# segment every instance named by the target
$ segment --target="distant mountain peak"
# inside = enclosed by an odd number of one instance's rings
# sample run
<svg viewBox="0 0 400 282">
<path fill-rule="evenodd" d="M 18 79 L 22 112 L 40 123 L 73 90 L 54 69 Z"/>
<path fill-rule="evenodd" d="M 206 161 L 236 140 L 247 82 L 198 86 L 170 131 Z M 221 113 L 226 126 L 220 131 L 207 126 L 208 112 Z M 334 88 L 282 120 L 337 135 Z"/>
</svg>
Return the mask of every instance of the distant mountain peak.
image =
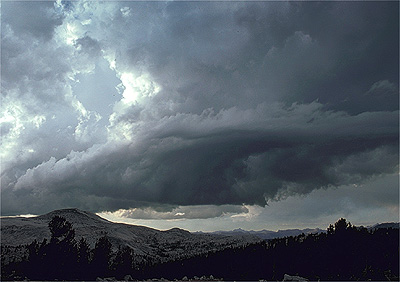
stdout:
<svg viewBox="0 0 400 282">
<path fill-rule="evenodd" d="M 63 209 L 55 210 L 51 212 L 48 213 L 51 214 L 76 214 L 87 215 L 89 214 L 94 215 L 96 214 L 92 213 L 78 209 L 79 208 L 67 208 Z"/>
<path fill-rule="evenodd" d="M 66 209 L 61 209 L 52 211 L 48 213 L 37 217 L 39 219 L 46 219 L 44 220 L 50 219 L 55 216 L 59 216 L 63 217 L 68 220 L 74 221 L 78 220 L 79 221 L 86 219 L 111 223 L 111 222 L 91 212 L 81 210 L 77 208 L 64 208 Z"/>
<path fill-rule="evenodd" d="M 242 236 L 247 235 L 252 235 L 264 240 L 289 236 L 296 236 L 301 234 L 318 233 L 323 232 L 325 231 L 318 228 L 312 229 L 309 228 L 301 230 L 299 229 L 292 229 L 273 231 L 268 230 L 264 229 L 259 231 L 249 230 L 251 231 L 244 230 L 240 228 L 238 228 L 231 231 L 219 231 L 211 232 L 212 234 L 231 235 L 231 236 L 238 235 Z"/>
<path fill-rule="evenodd" d="M 173 228 L 172 228 L 168 230 L 163 231 L 163 232 L 176 234 L 185 235 L 192 234 L 189 231 L 175 227 Z"/>
<path fill-rule="evenodd" d="M 78 208 L 66 208 L 62 209 L 54 210 L 46 214 L 50 214 L 67 213 L 65 214 L 71 213 L 75 213 L 84 214 L 91 213 L 86 211 L 81 210 Z"/>
<path fill-rule="evenodd" d="M 389 228 L 398 229 L 400 228 L 400 223 L 398 222 L 388 222 L 386 223 L 379 223 L 369 227 L 367 228 L 372 229 Z"/>
</svg>

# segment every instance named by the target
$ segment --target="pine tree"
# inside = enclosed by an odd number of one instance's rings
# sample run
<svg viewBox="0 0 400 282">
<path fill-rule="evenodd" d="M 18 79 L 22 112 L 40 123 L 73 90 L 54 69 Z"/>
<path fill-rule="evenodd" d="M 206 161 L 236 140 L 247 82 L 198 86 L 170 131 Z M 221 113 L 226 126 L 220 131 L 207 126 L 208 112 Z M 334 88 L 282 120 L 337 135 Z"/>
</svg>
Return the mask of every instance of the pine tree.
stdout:
<svg viewBox="0 0 400 282">
<path fill-rule="evenodd" d="M 90 259 L 90 249 L 89 245 L 85 239 L 83 238 L 82 237 L 78 244 L 77 265 L 76 272 L 76 276 L 78 279 L 89 280 L 91 279 L 90 274 L 88 271 L 89 267 Z"/>
<path fill-rule="evenodd" d="M 115 270 L 116 276 L 118 278 L 122 278 L 126 275 L 131 274 L 134 270 L 134 254 L 133 250 L 129 247 L 127 246 L 123 246 L 125 247 L 120 247 L 116 255 L 113 265 L 114 265 L 113 269 Z"/>
<path fill-rule="evenodd" d="M 112 252 L 112 245 L 110 241 L 107 236 L 102 236 L 104 237 L 99 238 L 97 242 L 96 243 L 95 248 L 93 251 L 93 259 L 91 263 L 91 268 L 94 275 L 100 277 L 105 277 L 109 275 L 110 273 L 110 263 Z"/>
<path fill-rule="evenodd" d="M 51 242 L 53 242 L 57 243 L 61 241 L 72 242 L 74 239 L 75 235 L 75 231 L 72 227 L 72 226 L 73 225 L 64 218 L 59 216 L 54 216 L 47 226 L 49 227 L 51 234 Z"/>
<path fill-rule="evenodd" d="M 51 236 L 50 243 L 46 246 L 46 263 L 42 271 L 46 274 L 46 279 L 72 279 L 75 277 L 76 273 L 72 270 L 76 268 L 77 264 L 77 245 L 75 239 L 75 231 L 72 227 L 72 224 L 62 217 L 58 216 L 54 216 L 48 225 L 50 230 Z"/>
</svg>

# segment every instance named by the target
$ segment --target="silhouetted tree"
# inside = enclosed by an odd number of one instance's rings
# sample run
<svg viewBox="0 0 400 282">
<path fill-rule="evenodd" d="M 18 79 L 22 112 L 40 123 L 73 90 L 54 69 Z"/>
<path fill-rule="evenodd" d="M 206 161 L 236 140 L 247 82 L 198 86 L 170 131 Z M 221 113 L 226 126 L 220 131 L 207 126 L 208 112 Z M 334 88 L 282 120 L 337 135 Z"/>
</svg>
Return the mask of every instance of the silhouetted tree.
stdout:
<svg viewBox="0 0 400 282">
<path fill-rule="evenodd" d="M 346 221 L 346 219 L 342 218 L 340 218 L 335 224 L 335 233 L 338 233 L 345 232 L 352 229 L 352 227 L 351 223 Z"/>
<path fill-rule="evenodd" d="M 39 254 L 41 262 L 41 275 L 40 279 L 52 280 L 57 279 L 74 279 L 76 274 L 74 270 L 77 265 L 77 248 L 75 238 L 75 231 L 72 227 L 72 224 L 62 217 L 58 216 L 54 216 L 51 220 L 48 225 L 51 235 L 50 241 L 47 245 L 46 241 L 41 245 Z"/>
<path fill-rule="evenodd" d="M 235 247 L 231 246 L 223 250 L 186 258 L 162 264 L 154 261 L 144 260 L 139 264 L 143 269 L 134 272 L 134 262 L 132 249 L 125 247 L 120 247 L 116 254 L 113 254 L 110 240 L 105 236 L 98 240 L 92 253 L 94 258 L 90 260 L 90 251 L 86 240 L 82 239 L 77 246 L 71 234 L 72 227 L 65 224 L 63 220 L 57 219 L 58 223 L 53 225 L 54 237 L 49 244 L 46 239 L 39 244 L 36 240 L 26 246 L 27 256 L 22 262 L 11 262 L 1 268 L 2 280 L 22 280 L 26 277 L 31 280 L 94 280 L 98 277 L 105 277 L 114 276 L 121 278 L 127 274 L 133 274 L 139 279 L 159 278 L 163 277 L 172 280 L 176 278 L 180 279 L 185 276 L 191 278 L 211 275 L 228 280 L 281 280 L 285 273 L 302 276 L 311 280 L 372 280 L 376 281 L 387 280 L 399 281 L 399 229 L 379 229 L 370 231 L 365 228 L 354 227 L 343 218 L 328 227 L 327 233 L 301 235 L 294 237 L 277 238 L 269 241 L 250 244 L 245 247 Z M 67 257 L 72 253 L 76 261 L 60 258 L 63 249 Z M 9 252 L 6 247 L 2 245 L 2 252 Z M 88 262 L 90 272 L 85 270 Z M 73 262 L 69 265 L 66 261 Z M 76 276 L 70 275 L 76 272 Z M 64 231 L 60 233 L 59 228 Z"/>
<path fill-rule="evenodd" d="M 90 248 L 85 238 L 81 238 L 78 245 L 78 263 L 82 265 L 88 265 L 90 260 Z"/>
<path fill-rule="evenodd" d="M 87 280 L 89 280 L 93 277 L 90 277 L 89 269 L 90 257 L 90 247 L 86 240 L 82 237 L 78 244 L 77 265 L 76 271 L 77 275 L 76 274 L 77 278 Z"/>
<path fill-rule="evenodd" d="M 39 248 L 39 244 L 35 238 L 27 247 L 28 253 L 28 262 L 34 262 L 38 257 Z"/>
<path fill-rule="evenodd" d="M 91 268 L 93 272 L 97 276 L 101 277 L 105 277 L 109 275 L 110 271 L 110 263 L 112 251 L 112 245 L 107 236 L 102 236 L 104 237 L 99 238 L 97 242 L 93 251 L 93 259 L 91 263 Z"/>
<path fill-rule="evenodd" d="M 393 280 L 398 281 L 399 273 L 399 230 L 381 229 L 370 233 L 366 228 L 356 228 L 344 219 L 340 219 L 328 228 L 328 233 L 301 235 L 294 237 L 277 238 L 264 243 L 252 244 L 244 248 L 228 248 L 223 251 L 148 267 L 139 279 L 146 279 L 154 277 L 159 278 L 163 277 L 172 280 L 176 278 L 180 279 L 184 276 L 191 277 L 211 274 L 215 277 L 220 277 L 226 280 L 257 280 L 261 279 L 274 280 L 281 280 L 285 273 L 302 276 L 311 280 L 339 280 L 343 281 L 352 280 L 372 280 L 376 281 L 385 280 Z"/>
<path fill-rule="evenodd" d="M 115 276 L 118 278 L 123 278 L 125 275 L 130 274 L 134 271 L 134 254 L 133 250 L 129 247 L 127 246 L 123 246 L 125 247 L 119 247 L 115 258 L 113 264 L 113 269 L 115 272 Z"/>
<path fill-rule="evenodd" d="M 24 265 L 23 267 L 23 271 L 25 275 L 32 279 L 36 279 L 39 278 L 38 275 L 40 270 L 42 266 L 42 261 L 40 256 L 39 258 L 39 248 L 40 246 L 36 239 L 33 242 L 28 245 L 27 244 L 28 255 L 27 260 Z"/>
<path fill-rule="evenodd" d="M 74 239 L 75 235 L 75 231 L 72 227 L 72 224 L 65 219 L 65 218 L 58 216 L 54 216 L 49 223 L 48 226 L 51 233 L 51 242 L 57 243 L 61 241 L 72 242 Z"/>
</svg>

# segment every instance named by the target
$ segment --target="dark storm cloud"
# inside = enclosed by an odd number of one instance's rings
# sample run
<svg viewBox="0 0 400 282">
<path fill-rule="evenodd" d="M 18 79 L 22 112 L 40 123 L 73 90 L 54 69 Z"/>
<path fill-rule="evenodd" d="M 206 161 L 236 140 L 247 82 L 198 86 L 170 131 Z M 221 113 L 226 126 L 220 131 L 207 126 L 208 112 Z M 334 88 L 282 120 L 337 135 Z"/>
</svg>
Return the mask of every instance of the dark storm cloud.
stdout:
<svg viewBox="0 0 400 282">
<path fill-rule="evenodd" d="M 58 70 L 47 55 L 44 64 L 64 75 L 88 64 L 86 73 L 95 72 L 95 58 L 101 56 L 107 59 L 115 73 L 122 83 L 118 87 L 123 98 L 115 101 L 113 112 L 105 129 L 108 135 L 99 141 L 95 130 L 86 123 L 98 117 L 85 109 L 76 99 L 87 94 L 83 100 L 89 105 L 97 96 L 80 91 L 71 103 L 78 114 L 72 127 L 75 142 L 86 140 L 83 148 L 65 138 L 61 154 L 48 153 L 34 164 L 22 161 L 2 174 L 2 212 L 7 213 L 30 213 L 68 206 L 75 206 L 94 211 L 142 208 L 127 216 L 152 218 L 156 216 L 198 218 L 222 215 L 222 208 L 206 215 L 192 214 L 182 206 L 191 205 L 264 205 L 271 200 L 278 200 L 294 194 L 307 194 L 316 189 L 363 183 L 378 176 L 396 173 L 398 166 L 398 50 L 398 2 L 331 2 L 325 3 L 303 2 L 224 3 L 204 2 L 114 2 L 105 4 L 77 2 L 64 11 L 64 26 L 75 24 L 71 37 L 73 47 L 55 49 L 75 56 L 64 60 L 72 64 L 71 70 Z M 152 213 L 151 206 L 172 206 L 182 209 Z M 12 42 L 18 37 L 9 35 L 9 50 L 20 45 Z M 13 132 L 7 123 L 5 131 Z M 238 213 L 246 211 L 233 210 L 227 212 Z M 23 47 L 16 54 L 24 54 Z M 14 32 L 23 33 L 15 26 Z M 34 53 L 38 62 L 41 56 Z M 63 122 L 70 124 L 67 116 Z"/>
<path fill-rule="evenodd" d="M 15 32 L 19 34 L 28 34 L 47 41 L 51 39 L 53 35 L 55 27 L 62 24 L 62 16 L 54 12 L 54 2 L 50 1 L 37 2 L 21 1 L 9 1 L 2 3 L 2 22 L 10 25 Z"/>
<path fill-rule="evenodd" d="M 78 49 L 91 55 L 92 56 L 99 56 L 101 52 L 101 47 L 99 43 L 95 40 L 89 36 L 86 35 L 86 36 L 77 39 L 75 43 L 75 45 Z"/>
<path fill-rule="evenodd" d="M 237 12 L 237 20 L 240 25 L 247 27 L 253 40 L 253 46 L 264 46 L 268 51 L 272 47 L 276 47 L 280 58 L 270 66 L 265 67 L 263 73 L 272 67 L 272 72 L 268 73 L 271 80 L 270 84 L 274 85 L 274 81 L 283 81 L 275 86 L 285 100 L 291 103 L 295 101 L 308 103 L 317 99 L 333 108 L 355 113 L 365 111 L 382 110 L 380 103 L 366 99 L 363 95 L 376 82 L 387 79 L 396 85 L 396 92 L 386 98 L 391 101 L 383 109 L 388 110 L 396 110 L 398 102 L 398 52 L 399 30 L 398 3 L 386 3 L 369 2 L 362 5 L 355 2 L 294 2 L 282 9 L 281 3 L 275 3 L 279 10 L 283 12 L 272 15 L 265 12 L 270 6 L 263 3 L 257 3 L 250 7 L 245 7 Z M 303 34 L 303 40 L 308 40 L 308 47 L 303 44 L 303 48 L 308 48 L 308 53 L 303 53 L 299 44 L 290 46 L 294 34 Z M 263 56 L 262 48 L 258 48 L 254 53 Z"/>
<path fill-rule="evenodd" d="M 13 191 L 26 197 L 39 194 L 56 195 L 72 204 L 98 210 L 105 206 L 111 209 L 158 204 L 188 205 L 209 204 L 252 204 L 265 205 L 267 200 L 295 193 L 305 194 L 317 188 L 362 182 L 375 175 L 395 172 L 398 152 L 397 145 L 396 113 L 365 114 L 353 117 L 338 113 L 320 113 L 317 105 L 309 107 L 296 106 L 286 112 L 280 109 L 280 118 L 257 120 L 257 113 L 238 113 L 226 112 L 207 118 L 189 115 L 172 117 L 158 123 L 165 131 L 160 138 L 158 128 L 146 127 L 140 129 L 143 140 L 137 140 L 135 145 L 117 145 L 109 144 L 92 148 L 86 152 L 72 153 L 60 160 L 52 159 L 26 172 L 13 187 Z M 205 131 L 190 130 L 194 123 Z M 243 117 L 234 121 L 230 117 Z M 386 124 L 388 120 L 392 120 L 392 124 Z M 305 122 L 314 118 L 314 122 Z M 7 198 L 7 189 L 3 196 Z"/>
<path fill-rule="evenodd" d="M 163 85 L 168 98 L 184 100 L 181 111 L 199 112 L 210 106 L 217 110 L 234 106 L 243 107 L 253 107 L 262 102 L 280 99 L 290 104 L 294 102 L 309 103 L 317 99 L 331 108 L 345 111 L 355 114 L 365 111 L 384 110 L 396 110 L 398 98 L 398 22 L 397 3 L 390 2 L 346 3 L 297 2 L 291 3 L 174 3 L 145 5 L 145 14 L 160 11 L 160 16 L 145 24 L 135 22 L 138 33 L 132 32 L 137 39 L 133 39 L 125 57 L 119 58 L 131 66 L 147 70 Z M 364 96 L 373 84 L 386 79 L 395 86 L 396 90 L 386 97 L 387 103 L 379 103 Z M 143 3 L 129 3 L 131 11 L 141 11 Z"/>
</svg>

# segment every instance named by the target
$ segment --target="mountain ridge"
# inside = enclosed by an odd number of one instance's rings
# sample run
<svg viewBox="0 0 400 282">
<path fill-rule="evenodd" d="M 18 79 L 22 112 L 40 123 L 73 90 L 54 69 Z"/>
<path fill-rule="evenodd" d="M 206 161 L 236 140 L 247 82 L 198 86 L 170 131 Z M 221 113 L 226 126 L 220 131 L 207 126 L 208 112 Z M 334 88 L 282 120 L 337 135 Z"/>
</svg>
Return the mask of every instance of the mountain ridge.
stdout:
<svg viewBox="0 0 400 282">
<path fill-rule="evenodd" d="M 56 210 L 40 216 L 24 218 L 22 217 L 6 217 L 1 219 L 1 242 L 2 246 L 16 247 L 19 245 L 25 245 L 30 243 L 35 239 L 39 242 L 45 239 L 50 240 L 50 232 L 47 225 L 54 216 L 61 216 L 71 223 L 75 231 L 76 239 L 85 238 L 91 247 L 93 248 L 97 240 L 103 236 L 107 236 L 115 249 L 121 246 L 127 246 L 133 249 L 138 260 L 149 261 L 163 262 L 196 255 L 220 250 L 232 246 L 242 246 L 260 241 L 259 237 L 249 235 L 237 236 L 210 234 L 195 234 L 183 229 L 175 228 L 163 231 L 143 226 L 120 223 L 115 223 L 102 218 L 95 214 L 77 209 L 65 209 L 61 210 Z"/>
<path fill-rule="evenodd" d="M 292 229 L 273 231 L 264 229 L 259 231 L 249 230 L 244 230 L 240 228 L 239 229 L 235 229 L 230 231 L 218 231 L 208 232 L 208 234 L 227 235 L 233 236 L 246 235 L 251 235 L 256 236 L 261 239 L 264 240 L 268 240 L 283 237 L 292 236 L 296 236 L 302 234 L 302 233 L 307 234 L 325 232 L 325 230 L 317 228 L 313 229 L 308 228 L 304 229 Z M 202 234 L 206 233 L 204 232 L 198 232 L 196 233 Z"/>
<path fill-rule="evenodd" d="M 293 229 L 288 229 L 273 231 L 264 229 L 258 231 L 250 230 L 246 230 L 239 228 L 231 230 L 225 231 L 219 231 L 205 232 L 199 231 L 194 233 L 205 234 L 205 233 L 210 234 L 214 234 L 235 236 L 238 235 L 253 235 L 259 237 L 260 239 L 267 240 L 284 237 L 301 235 L 302 233 L 307 234 L 326 232 L 326 230 L 318 228 Z M 369 230 L 384 228 L 390 228 L 399 229 L 400 223 L 396 222 L 389 222 L 385 223 L 378 223 L 370 226 L 365 227 Z"/>
<path fill-rule="evenodd" d="M 179 264 L 192 262 L 202 258 L 206 258 L 221 254 L 226 254 L 235 250 L 248 250 L 253 255 L 254 247 L 269 244 L 266 240 L 282 237 L 295 236 L 305 233 L 325 233 L 326 231 L 319 229 L 295 229 L 272 231 L 267 230 L 255 231 L 248 231 L 238 228 L 231 231 L 217 231 L 212 233 L 190 232 L 176 227 L 163 231 L 147 227 L 122 223 L 115 223 L 105 219 L 93 213 L 73 208 L 57 210 L 35 217 L 1 217 L 1 262 L 3 266 L 11 262 L 21 261 L 28 256 L 28 248 L 24 247 L 36 240 L 40 245 L 44 239 L 49 240 L 51 236 L 48 225 L 54 216 L 61 216 L 71 223 L 75 233 L 76 242 L 85 237 L 92 251 L 100 238 L 106 236 L 112 245 L 113 253 L 117 253 L 117 248 L 126 246 L 133 250 L 135 263 L 142 266 L 155 266 L 170 262 Z M 398 228 L 400 223 L 381 223 L 368 227 L 369 230 L 384 228 Z"/>
<path fill-rule="evenodd" d="M 241 228 L 226 231 L 220 230 L 208 232 L 198 231 L 192 232 L 176 227 L 166 230 L 159 230 L 149 227 L 124 223 L 118 223 L 107 220 L 94 213 L 75 208 L 68 208 L 51 211 L 45 214 L 32 217 L 1 217 L 2 225 L 7 228 L 10 225 L 18 226 L 25 225 L 29 225 L 33 227 L 39 228 L 39 225 L 43 229 L 42 222 L 50 221 L 53 216 L 62 216 L 72 223 L 75 228 L 95 226 L 105 229 L 109 226 L 125 226 L 129 228 L 135 228 L 138 230 L 145 230 L 153 232 L 157 232 L 182 234 L 207 235 L 240 236 L 253 236 L 265 240 L 283 237 L 300 235 L 301 233 L 307 234 L 325 232 L 327 231 L 319 228 L 291 229 L 286 229 L 274 231 L 265 229 L 256 231 L 254 230 L 245 230 Z M 367 229 L 391 228 L 395 228 L 399 229 L 399 222 L 386 222 L 384 223 L 378 223 L 371 226 L 367 226 Z M 49 237 L 50 233 L 46 230 L 41 230 L 39 233 L 41 234 L 39 240 L 41 240 L 45 237 Z M 19 224 L 15 224 L 15 221 L 20 221 Z M 2 243 L 8 241 L 1 239 Z M 83 234 L 78 232 L 78 237 Z M 13 222 L 13 224 L 9 224 L 9 220 Z M 104 236 L 105 232 L 99 232 Z"/>
</svg>

